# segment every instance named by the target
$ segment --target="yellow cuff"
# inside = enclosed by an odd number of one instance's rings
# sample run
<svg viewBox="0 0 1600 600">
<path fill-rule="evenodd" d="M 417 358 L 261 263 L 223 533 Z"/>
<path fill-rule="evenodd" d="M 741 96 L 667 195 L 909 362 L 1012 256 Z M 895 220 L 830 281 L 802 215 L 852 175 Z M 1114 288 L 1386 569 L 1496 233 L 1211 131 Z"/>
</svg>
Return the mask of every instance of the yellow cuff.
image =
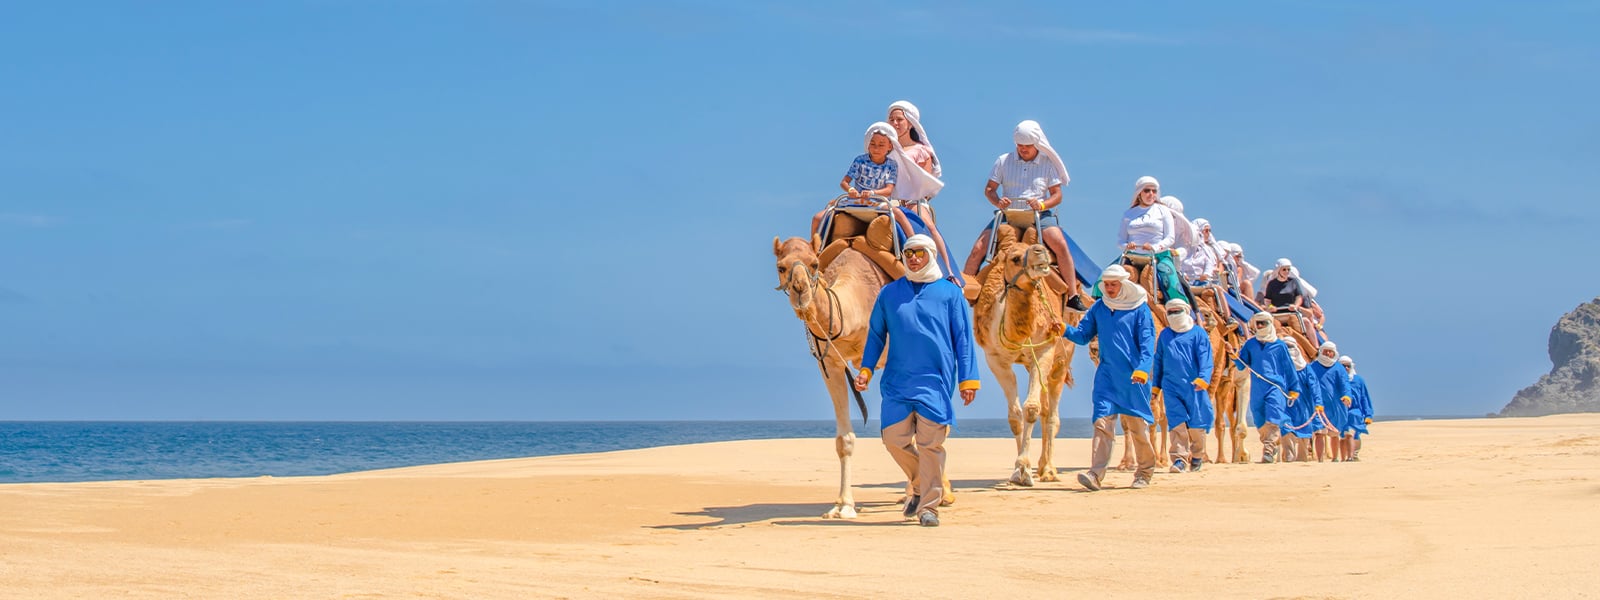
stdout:
<svg viewBox="0 0 1600 600">
<path fill-rule="evenodd" d="M 1147 372 L 1140 370 L 1135 370 L 1132 376 L 1147 380 L 1149 379 L 1149 375 Z"/>
<path fill-rule="evenodd" d="M 1315 411 L 1318 412 L 1324 412 L 1324 406 L 1315 406 Z"/>
<path fill-rule="evenodd" d="M 1352 401 L 1350 397 L 1348 396 L 1343 396 L 1342 398 L 1341 396 L 1341 401 L 1346 404 L 1350 404 Z"/>
<path fill-rule="evenodd" d="M 1372 424 L 1373 422 L 1374 421 L 1370 418 L 1366 418 L 1364 421 L 1365 424 Z"/>
<path fill-rule="evenodd" d="M 1290 399 L 1297 399 L 1300 395 L 1299 393 L 1295 392 L 1289 392 L 1286 396 Z"/>
<path fill-rule="evenodd" d="M 872 374 L 872 369 L 863 367 L 859 371 L 859 375 L 865 375 L 870 377 Z"/>
<path fill-rule="evenodd" d="M 1191 382 L 1199 386 L 1207 386 L 1210 384 L 1201 378 L 1197 378 Z"/>
<path fill-rule="evenodd" d="M 971 390 L 978 390 L 980 386 L 980 381 L 976 380 L 968 380 L 959 382 L 958 389 L 962 391 Z"/>
</svg>

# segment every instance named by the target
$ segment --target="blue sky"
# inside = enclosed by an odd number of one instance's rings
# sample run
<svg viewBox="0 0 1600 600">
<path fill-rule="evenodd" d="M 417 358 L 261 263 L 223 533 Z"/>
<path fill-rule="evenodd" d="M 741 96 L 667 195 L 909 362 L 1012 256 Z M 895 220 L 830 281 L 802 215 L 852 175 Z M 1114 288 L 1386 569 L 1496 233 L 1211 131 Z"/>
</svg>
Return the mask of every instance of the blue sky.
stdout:
<svg viewBox="0 0 1600 600">
<path fill-rule="evenodd" d="M 769 240 L 801 233 L 860 147 L 860 133 L 897 98 L 917 102 L 946 167 L 940 221 L 954 247 L 966 248 L 985 220 L 982 184 L 1017 120 L 1038 119 L 1070 167 L 1064 225 L 1100 261 L 1110 261 L 1117 222 L 1135 178 L 1149 173 L 1260 265 L 1288 255 L 1321 290 L 1333 334 L 1370 380 L 1382 413 L 1474 415 L 1494 411 L 1549 368 L 1545 338 L 1558 316 L 1599 294 L 1589 252 L 1600 210 L 1584 190 L 1600 162 L 1600 118 L 1591 106 L 1600 85 L 1600 11 L 1591 4 L 1300 2 L 979 5 L 952 3 L 345 2 L 4 3 L 0 12 L 0 196 L 0 419 L 828 419 L 828 403 L 794 318 L 776 291 Z M 957 416 L 998 419 L 1006 412 L 988 375 L 978 401 Z M 1090 365 L 1079 359 L 1080 386 L 1062 400 L 1067 417 L 1086 417 Z"/>
</svg>

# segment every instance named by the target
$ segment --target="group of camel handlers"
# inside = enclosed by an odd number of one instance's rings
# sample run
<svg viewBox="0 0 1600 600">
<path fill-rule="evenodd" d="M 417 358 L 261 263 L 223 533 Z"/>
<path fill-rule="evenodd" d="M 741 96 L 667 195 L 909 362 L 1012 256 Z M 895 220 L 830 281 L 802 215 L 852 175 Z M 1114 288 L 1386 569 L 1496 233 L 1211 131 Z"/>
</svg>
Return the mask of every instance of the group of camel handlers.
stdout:
<svg viewBox="0 0 1600 600">
<path fill-rule="evenodd" d="M 909 481 L 904 516 L 926 526 L 938 526 L 940 506 L 949 504 L 944 445 L 954 419 L 953 397 L 973 403 L 979 384 L 976 341 L 973 303 L 987 280 L 1012 304 L 1058 297 L 1040 312 L 1048 322 L 1037 339 L 1021 334 L 1007 346 L 1033 362 L 1030 378 L 1046 376 L 1042 360 L 1070 363 L 1070 355 L 1039 357 L 1057 344 L 1095 345 L 1098 353 L 1092 396 L 1093 441 L 1090 468 L 1077 474 L 1077 482 L 1090 492 L 1104 488 L 1118 424 L 1127 435 L 1133 489 L 1150 486 L 1159 460 L 1153 425 L 1164 420 L 1169 473 L 1197 472 L 1207 463 L 1206 436 L 1224 419 L 1210 394 L 1226 376 L 1248 382 L 1248 409 L 1262 445 L 1261 462 L 1305 460 L 1355 461 L 1373 413 L 1365 382 L 1325 333 L 1326 315 L 1314 300 L 1316 292 L 1284 258 L 1260 281 L 1238 245 L 1216 239 L 1208 220 L 1187 218 L 1177 197 L 1161 196 L 1160 182 L 1148 176 L 1138 178 L 1117 238 L 1123 257 L 1083 284 L 1055 212 L 1070 177 L 1038 122 L 1022 121 L 1013 132 L 1014 151 L 998 156 L 983 195 L 999 211 L 1031 211 L 1035 218 L 1022 225 L 1033 253 L 1014 251 L 1004 266 L 995 244 L 1018 242 L 1018 234 L 1000 217 L 983 230 L 959 271 L 935 225 L 929 202 L 942 188 L 942 167 L 915 105 L 901 100 L 890 105 L 886 122 L 873 123 L 865 133 L 865 153 L 854 159 L 839 184 L 845 195 L 814 217 L 810 265 L 784 263 L 795 254 L 774 240 L 780 274 L 797 313 L 806 323 L 825 379 L 849 324 L 833 286 L 819 303 L 814 285 L 843 286 L 838 277 L 823 278 L 816 256 L 837 256 L 824 234 L 847 206 L 877 206 L 896 228 L 898 254 L 878 290 L 869 315 L 850 383 L 859 393 L 878 380 L 882 441 Z M 1050 407 L 1040 476 L 1053 481 L 1049 439 L 1058 420 Z M 841 459 L 845 458 L 854 434 L 841 433 Z M 846 473 L 840 505 L 851 504 Z M 1031 382 L 1059 399 L 1060 388 Z M 796 280 L 797 272 L 809 268 L 811 283 Z M 1050 281 L 1025 289 L 1020 280 Z M 993 338 L 980 322 L 979 341 Z M 980 303 L 978 313 L 992 312 L 992 303 Z M 827 312 L 826 324 L 814 316 Z"/>
</svg>

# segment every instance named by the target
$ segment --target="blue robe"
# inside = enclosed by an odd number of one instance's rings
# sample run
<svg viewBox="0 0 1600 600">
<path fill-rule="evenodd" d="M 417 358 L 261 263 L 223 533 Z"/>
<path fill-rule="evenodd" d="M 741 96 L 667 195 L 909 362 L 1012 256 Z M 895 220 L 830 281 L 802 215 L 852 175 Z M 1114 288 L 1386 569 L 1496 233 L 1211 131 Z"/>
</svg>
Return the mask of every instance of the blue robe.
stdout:
<svg viewBox="0 0 1600 600">
<path fill-rule="evenodd" d="M 886 363 L 879 379 L 881 429 L 896 424 L 915 413 L 938 424 L 947 425 L 954 422 L 952 396 L 959 385 L 963 389 L 977 389 L 978 378 L 971 327 L 971 311 L 958 286 L 944 279 L 924 284 L 900 278 L 883 287 L 874 305 L 870 320 L 870 328 L 860 364 L 864 369 L 876 365 L 885 348 L 886 339 L 892 339 Z"/>
<path fill-rule="evenodd" d="M 1194 326 L 1187 332 L 1179 333 L 1172 329 L 1164 329 L 1158 337 L 1151 380 L 1156 388 L 1162 390 L 1168 421 L 1169 430 L 1182 425 L 1210 432 L 1214 421 L 1214 410 L 1207 390 L 1195 390 L 1193 383 L 1197 378 L 1209 385 L 1214 368 L 1208 333 L 1202 327 Z"/>
<path fill-rule="evenodd" d="M 1250 408 L 1255 427 L 1259 428 L 1270 422 L 1284 428 L 1290 424 L 1286 409 L 1286 392 L 1304 393 L 1300 379 L 1292 375 L 1296 372 L 1286 345 L 1281 339 L 1265 344 L 1252 337 L 1242 345 L 1234 366 L 1241 369 L 1248 367 L 1252 370 Z"/>
<path fill-rule="evenodd" d="M 1303 393 L 1297 400 L 1287 405 L 1286 409 L 1290 426 L 1284 432 L 1299 438 L 1310 438 L 1318 431 L 1325 427 L 1323 420 L 1314 416 L 1317 408 L 1324 405 L 1324 397 L 1315 383 L 1315 376 L 1309 368 L 1296 371 Z"/>
<path fill-rule="evenodd" d="M 1312 362 L 1307 369 L 1314 372 L 1324 399 L 1325 413 L 1333 427 L 1338 430 L 1340 435 L 1354 431 L 1351 427 L 1351 409 L 1344 404 L 1344 399 L 1351 399 L 1354 404 L 1350 390 L 1348 373 L 1343 365 L 1336 362 L 1332 367 L 1324 367 L 1320 362 Z"/>
<path fill-rule="evenodd" d="M 1369 433 L 1365 420 L 1373 417 L 1373 407 L 1365 379 L 1361 375 L 1357 374 L 1350 377 L 1350 385 L 1353 402 L 1351 411 L 1353 427 L 1358 439 L 1362 435 Z"/>
<path fill-rule="evenodd" d="M 1137 417 L 1149 422 L 1153 421 L 1150 383 L 1136 384 L 1130 380 L 1136 371 L 1150 375 L 1154 356 L 1154 321 L 1148 305 L 1141 304 L 1131 310 L 1113 311 L 1103 300 L 1094 303 L 1077 326 L 1068 326 L 1063 336 L 1076 344 L 1084 345 L 1099 337 L 1100 362 L 1096 370 L 1092 398 L 1092 418 L 1096 419 L 1115 414 Z"/>
</svg>

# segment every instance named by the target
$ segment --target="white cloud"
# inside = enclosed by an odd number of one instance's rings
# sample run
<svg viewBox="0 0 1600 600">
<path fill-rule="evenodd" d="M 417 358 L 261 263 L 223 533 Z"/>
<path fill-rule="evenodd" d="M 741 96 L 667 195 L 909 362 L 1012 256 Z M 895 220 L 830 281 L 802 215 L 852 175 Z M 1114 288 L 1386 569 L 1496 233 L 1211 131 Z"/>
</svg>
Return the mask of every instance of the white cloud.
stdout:
<svg viewBox="0 0 1600 600">
<path fill-rule="evenodd" d="M 0 224 L 34 228 L 45 228 L 54 226 L 63 222 L 62 218 L 45 215 L 24 214 L 10 213 L 0 213 Z"/>
</svg>

